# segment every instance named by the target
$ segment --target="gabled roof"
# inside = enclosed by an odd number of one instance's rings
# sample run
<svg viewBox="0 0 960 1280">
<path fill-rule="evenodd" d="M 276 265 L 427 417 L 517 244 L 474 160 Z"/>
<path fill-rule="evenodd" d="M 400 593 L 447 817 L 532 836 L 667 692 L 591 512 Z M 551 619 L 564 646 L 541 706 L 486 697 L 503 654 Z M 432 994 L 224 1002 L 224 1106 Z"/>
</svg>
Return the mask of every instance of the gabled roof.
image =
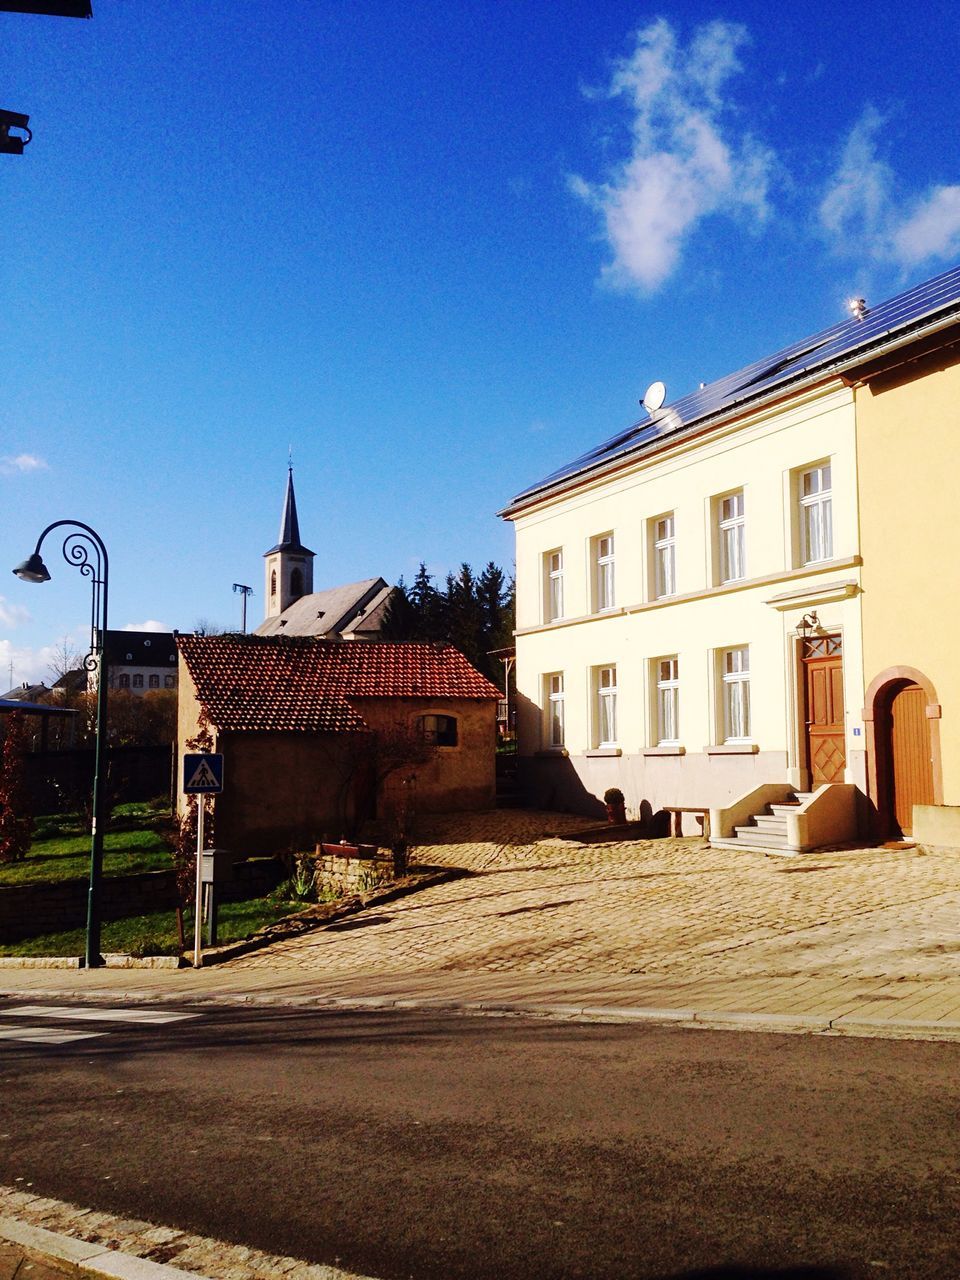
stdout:
<svg viewBox="0 0 960 1280">
<path fill-rule="evenodd" d="M 663 444 L 793 390 L 855 368 L 877 354 L 895 348 L 960 320 L 960 267 L 956 267 L 866 311 L 862 319 L 852 318 L 796 343 L 705 386 L 656 411 L 522 491 L 500 514 L 509 517 L 534 500 L 568 488 L 583 478 L 631 457 L 657 451 Z"/>
<path fill-rule="evenodd" d="M 266 619 L 256 629 L 255 634 L 265 636 L 271 635 L 304 636 L 336 636 L 363 629 L 371 613 L 385 602 L 393 590 L 383 578 L 373 578 L 312 593 L 301 597 L 280 614 Z"/>
<path fill-rule="evenodd" d="M 278 543 L 264 554 L 269 555 L 279 551 L 297 553 L 309 556 L 316 554 L 303 546 L 300 536 L 291 465 L 289 468 L 283 508 L 281 518 Z"/>
<path fill-rule="evenodd" d="M 219 731 L 354 732 L 367 728 L 361 714 L 364 698 L 413 698 L 427 700 L 492 700 L 501 697 L 498 689 L 471 666 L 462 654 L 452 647 L 407 643 L 343 643 L 314 638 L 235 636 L 180 636 L 176 642 L 209 719 Z"/>
<path fill-rule="evenodd" d="M 132 666 L 172 668 L 176 663 L 177 656 L 173 632 L 109 630 L 105 634 L 105 647 L 108 666 Z"/>
</svg>

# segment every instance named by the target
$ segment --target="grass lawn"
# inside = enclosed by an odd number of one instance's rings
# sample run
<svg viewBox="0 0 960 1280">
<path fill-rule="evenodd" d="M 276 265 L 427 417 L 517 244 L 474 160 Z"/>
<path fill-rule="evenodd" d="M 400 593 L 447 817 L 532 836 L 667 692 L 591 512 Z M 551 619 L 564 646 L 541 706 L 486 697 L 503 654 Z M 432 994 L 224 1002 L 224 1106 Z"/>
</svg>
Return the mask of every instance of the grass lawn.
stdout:
<svg viewBox="0 0 960 1280">
<path fill-rule="evenodd" d="M 13 864 L 0 864 L 0 887 L 29 883 L 47 883 L 89 876 L 90 834 L 85 816 L 75 813 L 42 816 L 36 819 L 32 844 L 26 860 Z M 171 854 L 163 833 L 170 819 L 167 805 L 136 803 L 117 806 L 104 826 L 104 876 L 112 876 L 171 869 Z M 175 914 L 171 909 L 145 915 L 128 917 L 102 924 L 102 950 L 137 955 L 176 954 L 179 950 Z M 263 927 L 306 905 L 298 901 L 281 901 L 279 893 L 268 897 L 220 905 L 218 913 L 218 943 L 244 939 Z M 0 945 L 0 956 L 76 956 L 85 953 L 85 921 L 76 929 Z M 192 947 L 192 913 L 188 913 L 185 928 L 188 950 Z"/>
<path fill-rule="evenodd" d="M 40 816 L 36 819 L 32 844 L 26 859 L 22 862 L 0 865 L 0 888 L 6 885 L 46 882 L 87 877 L 89 873 L 90 849 L 90 832 L 84 815 L 75 813 Z M 105 823 L 104 846 L 104 876 L 168 869 L 171 864 L 168 846 L 163 837 L 164 826 L 169 820 L 169 809 L 142 803 L 119 805 Z"/>
<path fill-rule="evenodd" d="M 136 916 L 102 923 L 101 951 L 141 955 L 169 955 L 179 953 L 175 916 L 171 909 L 142 916 Z M 304 902 L 279 902 L 266 897 L 221 905 L 218 911 L 218 944 L 239 940 L 250 936 L 260 928 L 304 907 Z M 29 939 L 13 944 L 0 944 L 0 956 L 83 956 L 85 949 L 85 931 L 82 927 L 73 930 Z M 193 917 L 188 911 L 185 924 L 188 951 L 192 949 Z"/>
</svg>

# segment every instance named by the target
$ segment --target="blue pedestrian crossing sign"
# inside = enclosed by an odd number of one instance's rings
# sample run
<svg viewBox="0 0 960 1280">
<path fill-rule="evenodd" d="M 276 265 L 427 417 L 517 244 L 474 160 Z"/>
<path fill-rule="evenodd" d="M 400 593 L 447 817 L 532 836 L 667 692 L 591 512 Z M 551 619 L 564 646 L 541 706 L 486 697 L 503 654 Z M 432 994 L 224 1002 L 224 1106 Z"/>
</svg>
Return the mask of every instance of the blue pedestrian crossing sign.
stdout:
<svg viewBox="0 0 960 1280">
<path fill-rule="evenodd" d="M 187 794 L 219 794 L 223 789 L 223 753 L 201 753 L 199 754 L 185 754 L 183 758 L 183 791 Z"/>
</svg>

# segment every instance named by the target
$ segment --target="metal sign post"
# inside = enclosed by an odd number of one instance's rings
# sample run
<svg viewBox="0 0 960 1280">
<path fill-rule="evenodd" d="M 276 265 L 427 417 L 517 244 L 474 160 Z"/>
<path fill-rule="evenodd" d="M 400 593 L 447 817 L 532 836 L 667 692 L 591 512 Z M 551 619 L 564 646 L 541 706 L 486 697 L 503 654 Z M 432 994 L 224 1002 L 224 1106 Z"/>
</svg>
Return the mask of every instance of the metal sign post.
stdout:
<svg viewBox="0 0 960 1280">
<path fill-rule="evenodd" d="M 198 803 L 195 912 L 194 967 L 202 967 L 202 873 L 204 841 L 205 799 L 207 794 L 220 794 L 223 789 L 223 755 L 219 753 L 196 753 L 183 756 L 183 790 L 185 794 L 196 794 Z"/>
<path fill-rule="evenodd" d="M 204 844 L 205 795 L 201 793 L 198 797 L 198 807 L 196 869 L 195 909 L 194 966 L 198 968 L 202 966 L 202 938 L 201 934 L 202 918 L 202 859 Z"/>
</svg>

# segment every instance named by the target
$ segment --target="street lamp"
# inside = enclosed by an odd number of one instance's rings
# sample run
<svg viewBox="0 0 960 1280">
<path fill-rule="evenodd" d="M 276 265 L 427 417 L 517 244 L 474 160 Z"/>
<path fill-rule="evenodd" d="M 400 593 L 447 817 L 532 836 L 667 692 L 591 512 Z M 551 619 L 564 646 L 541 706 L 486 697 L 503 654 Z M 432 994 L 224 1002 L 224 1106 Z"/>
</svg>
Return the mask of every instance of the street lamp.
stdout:
<svg viewBox="0 0 960 1280">
<path fill-rule="evenodd" d="M 39 538 L 33 554 L 13 570 L 15 575 L 27 582 L 38 583 L 49 581 L 51 576 L 40 555 L 42 543 L 50 531 L 67 526 L 79 531 L 66 534 L 62 547 L 63 559 L 91 580 L 92 589 L 90 649 L 84 661 L 85 670 L 97 672 L 97 701 L 92 805 L 91 848 L 85 962 L 88 969 L 104 964 L 100 949 L 100 902 L 103 854 L 102 804 L 103 794 L 101 771 L 106 733 L 107 691 L 108 685 L 105 669 L 105 648 L 107 628 L 108 584 L 108 559 L 105 545 L 97 533 L 87 525 L 75 520 L 61 520 L 48 525 Z"/>
</svg>

